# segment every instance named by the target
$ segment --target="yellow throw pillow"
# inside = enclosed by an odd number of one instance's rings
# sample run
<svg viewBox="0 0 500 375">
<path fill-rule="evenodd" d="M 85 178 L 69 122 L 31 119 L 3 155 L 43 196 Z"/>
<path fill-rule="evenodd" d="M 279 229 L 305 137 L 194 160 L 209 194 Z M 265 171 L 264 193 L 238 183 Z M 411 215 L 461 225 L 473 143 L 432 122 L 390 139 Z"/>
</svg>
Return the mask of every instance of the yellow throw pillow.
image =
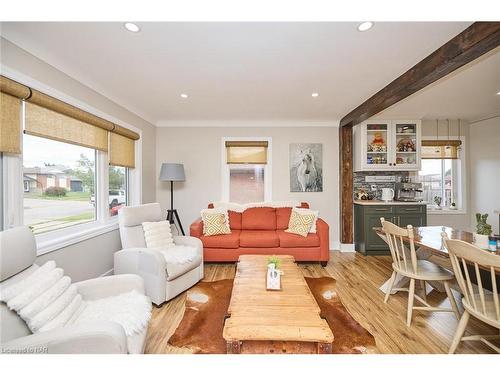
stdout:
<svg viewBox="0 0 500 375">
<path fill-rule="evenodd" d="M 231 232 L 227 218 L 227 215 L 223 212 L 213 210 L 215 211 L 209 212 L 212 211 L 208 209 L 202 211 L 201 215 L 203 223 L 203 233 L 205 236 L 209 236 L 225 234 L 230 234 Z"/>
<path fill-rule="evenodd" d="M 315 214 L 301 214 L 294 210 L 292 210 L 289 222 L 288 227 L 285 231 L 286 232 L 300 235 L 306 238 L 315 220 Z"/>
</svg>

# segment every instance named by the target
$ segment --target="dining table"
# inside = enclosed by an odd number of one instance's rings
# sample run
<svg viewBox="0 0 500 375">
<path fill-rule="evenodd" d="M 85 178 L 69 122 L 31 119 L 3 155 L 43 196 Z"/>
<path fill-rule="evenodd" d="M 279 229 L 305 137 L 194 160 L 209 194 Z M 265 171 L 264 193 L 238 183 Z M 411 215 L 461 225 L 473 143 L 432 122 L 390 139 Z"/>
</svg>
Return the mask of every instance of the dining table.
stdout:
<svg viewBox="0 0 500 375">
<path fill-rule="evenodd" d="M 418 259 L 433 261 L 447 268 L 451 268 L 451 264 L 449 261 L 449 254 L 444 244 L 443 233 L 446 233 L 448 238 L 461 240 L 468 243 L 473 244 L 473 233 L 444 226 L 425 226 L 423 227 L 413 227 L 414 237 L 415 251 Z M 409 282 L 408 278 L 398 274 L 393 288 L 402 288 Z M 427 286 L 426 293 L 428 293 L 434 288 L 441 292 L 445 290 L 440 283 L 426 283 Z M 373 227 L 373 229 L 379 237 L 381 237 L 387 243 L 386 235 L 382 227 Z M 385 293 L 389 287 L 389 278 L 379 289 Z M 408 237 L 403 237 L 403 241 L 409 244 L 410 240 Z M 480 250 L 499 255 L 499 252 L 492 252 L 485 249 Z M 393 290 L 392 294 L 397 293 Z M 448 267 L 445 264 L 449 263 Z"/>
</svg>

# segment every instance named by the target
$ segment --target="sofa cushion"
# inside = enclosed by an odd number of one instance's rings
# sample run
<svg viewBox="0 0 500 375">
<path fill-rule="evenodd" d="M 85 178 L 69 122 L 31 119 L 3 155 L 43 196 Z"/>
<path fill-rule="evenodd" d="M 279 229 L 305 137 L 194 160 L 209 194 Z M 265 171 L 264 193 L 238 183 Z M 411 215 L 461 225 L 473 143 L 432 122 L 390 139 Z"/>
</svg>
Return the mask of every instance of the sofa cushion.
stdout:
<svg viewBox="0 0 500 375">
<path fill-rule="evenodd" d="M 228 212 L 229 216 L 229 222 L 231 230 L 241 230 L 242 228 L 242 213 L 237 212 L 229 210 Z"/>
<path fill-rule="evenodd" d="M 280 208 L 276 208 L 277 228 L 277 230 L 281 230 L 289 228 L 288 227 L 290 217 L 292 208 L 290 207 L 278 207 Z M 297 207 L 301 208 L 309 208 L 309 206 L 306 202 L 302 202 L 300 206 Z"/>
<path fill-rule="evenodd" d="M 319 236 L 315 233 L 310 233 L 305 237 L 296 234 L 288 233 L 282 230 L 277 231 L 280 243 L 280 247 L 285 248 L 311 247 L 320 247 L 320 241 Z"/>
<path fill-rule="evenodd" d="M 239 247 L 240 230 L 234 230 L 229 234 L 209 236 L 201 236 L 200 238 L 205 248 L 222 248 L 235 249 Z"/>
<path fill-rule="evenodd" d="M 290 207 L 281 207 L 276 209 L 277 229 L 278 230 L 283 230 L 288 228 L 288 225 L 291 213 L 292 208 Z"/>
<path fill-rule="evenodd" d="M 279 239 L 278 234 L 274 231 L 247 230 L 242 230 L 240 236 L 240 247 L 279 247 Z"/>
<path fill-rule="evenodd" d="M 267 230 L 276 231 L 276 209 L 268 207 L 257 207 L 246 209 L 242 214 L 242 230 Z"/>
</svg>

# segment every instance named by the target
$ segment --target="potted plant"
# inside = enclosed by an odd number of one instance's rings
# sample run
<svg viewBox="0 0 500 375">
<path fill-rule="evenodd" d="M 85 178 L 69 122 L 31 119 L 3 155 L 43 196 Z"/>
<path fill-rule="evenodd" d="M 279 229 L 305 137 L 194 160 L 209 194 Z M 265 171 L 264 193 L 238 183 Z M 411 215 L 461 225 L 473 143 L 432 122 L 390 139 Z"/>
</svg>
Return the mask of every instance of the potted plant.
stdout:
<svg viewBox="0 0 500 375">
<path fill-rule="evenodd" d="M 486 249 L 488 248 L 489 237 L 492 233 L 492 229 L 491 225 L 487 223 L 488 214 L 484 214 L 476 213 L 476 219 L 477 223 L 476 228 L 476 232 L 473 233 L 473 240 L 476 246 Z"/>
<path fill-rule="evenodd" d="M 268 257 L 268 266 L 272 264 L 274 265 L 274 269 L 279 269 L 281 262 L 280 258 L 275 255 Z"/>
<path fill-rule="evenodd" d="M 440 196 L 435 196 L 434 199 L 435 204 L 437 205 L 437 209 L 441 209 L 441 205 L 442 199 Z"/>
</svg>

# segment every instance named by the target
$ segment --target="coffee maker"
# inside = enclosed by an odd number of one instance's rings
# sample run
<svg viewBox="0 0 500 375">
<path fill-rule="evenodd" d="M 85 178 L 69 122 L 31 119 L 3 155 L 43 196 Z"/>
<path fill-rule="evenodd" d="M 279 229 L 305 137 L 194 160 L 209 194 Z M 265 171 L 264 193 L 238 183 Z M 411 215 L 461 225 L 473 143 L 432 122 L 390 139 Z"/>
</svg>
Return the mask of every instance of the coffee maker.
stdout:
<svg viewBox="0 0 500 375">
<path fill-rule="evenodd" d="M 422 183 L 408 182 L 397 182 L 395 185 L 395 191 L 394 200 L 398 201 L 411 202 L 419 202 L 423 200 L 421 196 L 422 191 Z"/>
</svg>

